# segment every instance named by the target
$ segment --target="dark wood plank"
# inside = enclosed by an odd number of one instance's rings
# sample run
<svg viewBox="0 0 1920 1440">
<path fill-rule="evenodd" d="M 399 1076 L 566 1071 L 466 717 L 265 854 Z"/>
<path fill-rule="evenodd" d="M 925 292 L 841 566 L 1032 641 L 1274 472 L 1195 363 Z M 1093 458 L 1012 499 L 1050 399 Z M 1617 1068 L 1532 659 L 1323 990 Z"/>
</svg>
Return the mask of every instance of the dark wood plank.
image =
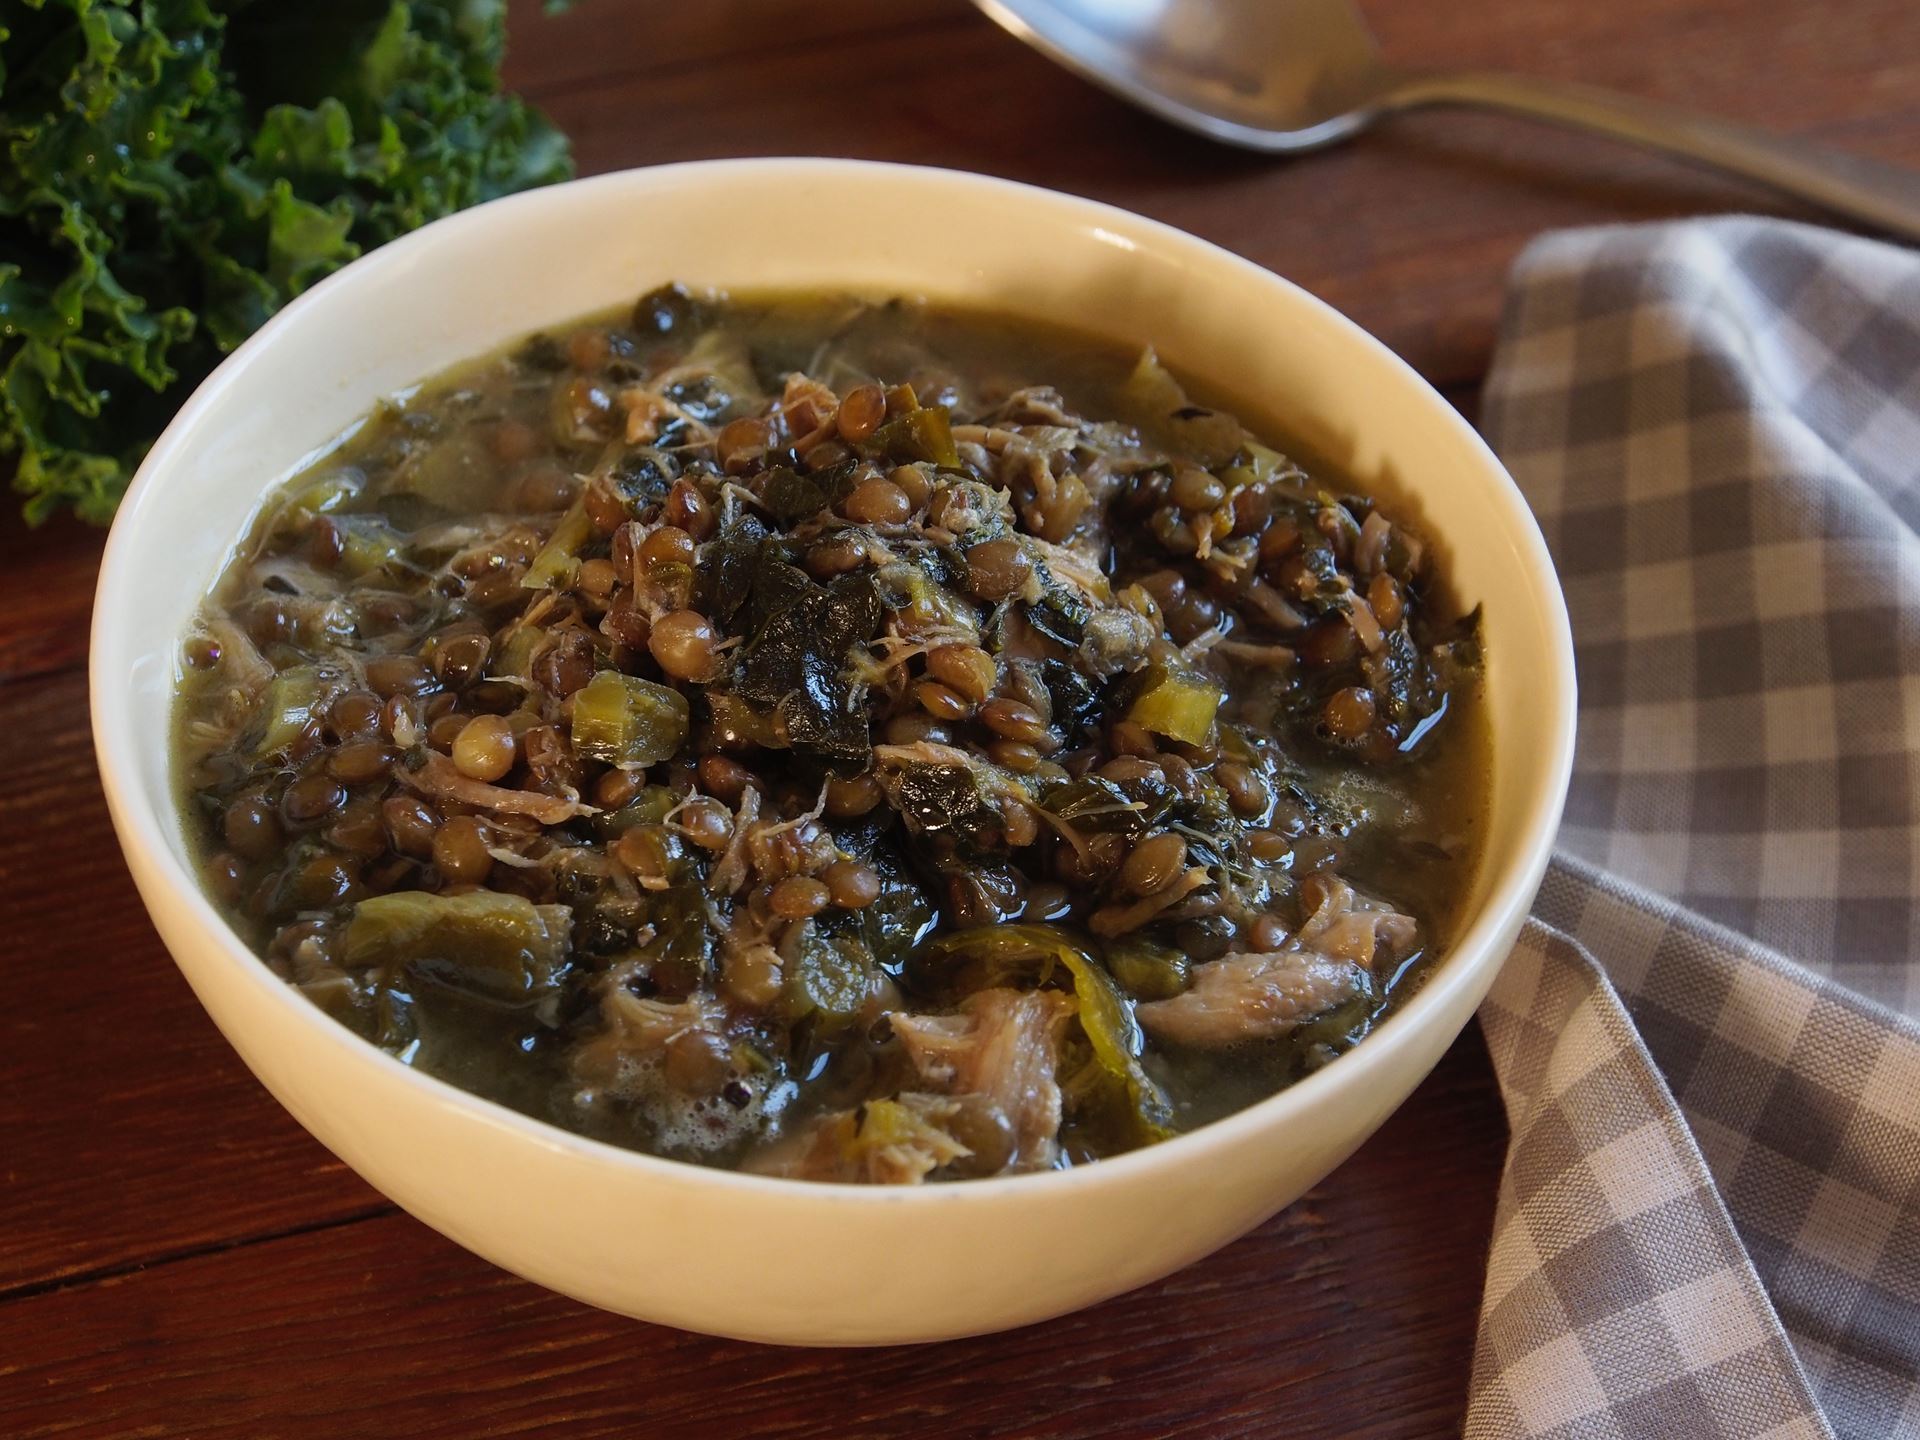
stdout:
<svg viewBox="0 0 1920 1440">
<path fill-rule="evenodd" d="M 1251 1237 L 1158 1285 L 1043 1327 L 933 1347 L 814 1352 L 742 1345 L 636 1324 L 576 1305 L 495 1270 L 399 1215 L 274 1241 L 0 1304 L 0 1413 L 19 1440 L 60 1435 L 81 1416 L 90 1433 L 208 1440 L 382 1434 L 467 1440 L 518 1435 L 748 1434 L 798 1440 L 890 1435 L 1209 1436 L 1290 1433 L 1428 1439 L 1457 1429 L 1503 1135 L 1487 1118 L 1487 1058 L 1472 1031 L 1418 1094 L 1345 1168 Z M 608 1236 L 608 1244 L 647 1243 L 644 1236 Z"/>
<path fill-rule="evenodd" d="M 88 625 L 104 532 L 63 513 L 37 528 L 28 525 L 11 496 L 0 492 L 0 576 L 4 576 L 6 603 L 0 610 L 0 684 L 81 665 L 86 655 Z"/>
<path fill-rule="evenodd" d="M 849 155 L 981 170 L 1112 201 L 1182 226 L 1284 273 L 1341 307 L 1435 378 L 1460 382 L 1484 373 L 1506 268 L 1528 238 L 1548 228 L 1740 209 L 1800 213 L 1754 188 L 1605 142 L 1504 118 L 1434 113 L 1403 119 L 1336 151 L 1286 162 L 1227 151 L 1152 121 L 1063 73 L 952 0 L 944 24 L 930 3 L 902 25 L 871 21 L 863 33 L 836 32 L 823 44 L 757 43 L 692 62 L 673 49 L 655 65 L 631 37 L 635 7 L 606 22 L 612 54 L 601 71 L 552 80 L 563 32 L 531 19 L 517 27 L 508 72 L 573 136 L 583 172 L 681 159 L 776 153 Z M 1558 0 L 1495 8 L 1381 2 L 1369 7 L 1389 55 L 1416 64 L 1525 68 L 1690 103 L 1778 129 L 1824 136 L 1890 160 L 1920 163 L 1920 8 L 1895 0 L 1810 9 L 1796 0 L 1623 0 L 1603 8 Z M 736 3 L 721 24 L 777 38 L 781 26 L 752 27 Z M 591 5 L 559 22 L 585 28 Z"/>
<path fill-rule="evenodd" d="M 379 1198 L 305 1134 L 246 1072 L 176 972 L 141 908 L 112 835 L 92 761 L 84 673 L 68 672 L 0 687 L 0 772 L 12 777 L 0 801 L 0 968 L 12 988 L 0 1024 L 0 1292 L 367 1211 Z"/>
<path fill-rule="evenodd" d="M 699 70 L 710 75 L 710 104 L 729 93 L 731 66 L 743 55 L 823 49 L 857 52 L 863 41 L 880 34 L 931 33 L 979 21 L 964 0 L 891 0 L 883 7 L 871 4 L 823 5 L 817 0 L 707 0 L 697 5 L 662 5 L 640 0 L 593 0 L 559 16 L 544 15 L 541 0 L 509 0 L 509 31 L 512 41 L 508 83 L 523 93 L 545 95 L 578 84 L 647 84 L 660 73 Z"/>
</svg>

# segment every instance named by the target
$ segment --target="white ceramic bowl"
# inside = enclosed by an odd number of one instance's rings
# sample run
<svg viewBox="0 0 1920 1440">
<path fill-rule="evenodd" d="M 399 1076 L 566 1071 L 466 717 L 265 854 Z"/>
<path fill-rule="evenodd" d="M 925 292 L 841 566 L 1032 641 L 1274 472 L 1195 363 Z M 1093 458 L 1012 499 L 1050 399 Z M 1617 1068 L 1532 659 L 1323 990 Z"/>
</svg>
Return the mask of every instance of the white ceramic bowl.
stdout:
<svg viewBox="0 0 1920 1440">
<path fill-rule="evenodd" d="M 937 1340 L 1037 1321 L 1141 1285 L 1215 1250 L 1297 1197 L 1353 1151 L 1427 1074 L 1487 991 L 1535 892 L 1563 804 L 1574 732 L 1574 676 L 1565 610 L 1543 542 L 1519 494 L 1492 454 L 1448 405 L 1387 349 L 1310 295 L 1246 261 L 1159 224 L 1080 199 L 959 173 L 818 159 L 689 164 L 615 174 L 502 200 L 433 224 L 356 262 L 289 306 L 221 366 L 182 410 L 143 464 L 114 526 L 101 574 L 92 635 L 92 712 L 101 777 L 132 873 L 157 928 L 206 1009 L 262 1082 L 325 1146 L 418 1218 L 499 1265 L 584 1301 L 653 1321 L 742 1338 L 804 1345 Z M 623 302 L 668 278 L 721 287 L 829 287 L 975 303 L 1157 346 L 1169 362 L 1239 398 L 1248 416 L 1338 462 L 1364 487 L 1381 482 L 1410 498 L 1428 532 L 1444 540 L 1460 594 L 1484 605 L 1489 709 L 1497 750 L 1475 920 L 1426 986 L 1351 1054 L 1275 1097 L 1172 1143 L 1065 1172 L 907 1189 L 817 1185 L 708 1170 L 615 1149 L 529 1120 L 406 1067 L 352 1035 L 275 977 L 234 935 L 200 891 L 174 806 L 167 738 L 178 648 L 192 613 L 265 493 L 385 396 L 530 330 Z"/>
</svg>

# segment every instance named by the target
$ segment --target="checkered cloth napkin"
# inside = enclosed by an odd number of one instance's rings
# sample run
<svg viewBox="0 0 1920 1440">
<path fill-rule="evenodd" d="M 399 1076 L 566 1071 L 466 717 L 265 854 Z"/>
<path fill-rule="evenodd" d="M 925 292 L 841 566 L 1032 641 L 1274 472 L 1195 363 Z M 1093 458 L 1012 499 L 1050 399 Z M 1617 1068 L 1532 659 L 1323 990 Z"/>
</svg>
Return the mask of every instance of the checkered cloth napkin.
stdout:
<svg viewBox="0 0 1920 1440">
<path fill-rule="evenodd" d="M 1520 259 L 1482 423 L 1528 497 L 1553 549 L 1570 606 L 1582 689 L 1578 757 L 1558 854 L 1527 930 L 1481 1014 L 1512 1126 L 1479 1329 L 1467 1432 L 1470 1437 L 1920 1437 L 1920 796 L 1920 254 L 1804 226 L 1738 219 L 1554 234 Z"/>
</svg>

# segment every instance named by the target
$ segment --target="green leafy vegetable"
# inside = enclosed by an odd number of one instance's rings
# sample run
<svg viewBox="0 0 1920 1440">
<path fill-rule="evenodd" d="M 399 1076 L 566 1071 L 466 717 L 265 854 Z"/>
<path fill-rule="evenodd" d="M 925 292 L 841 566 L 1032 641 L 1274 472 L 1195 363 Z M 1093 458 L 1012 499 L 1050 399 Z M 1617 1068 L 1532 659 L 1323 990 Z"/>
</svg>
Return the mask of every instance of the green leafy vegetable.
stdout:
<svg viewBox="0 0 1920 1440">
<path fill-rule="evenodd" d="M 737 695 L 760 706 L 776 708 L 792 748 L 853 761 L 866 759 L 870 747 L 865 685 L 849 672 L 850 652 L 877 634 L 885 614 L 871 577 L 861 573 L 842 577 L 824 587 L 762 547 L 747 604 L 749 616 L 765 615 L 755 625 L 734 669 L 731 688 Z"/>
<path fill-rule="evenodd" d="M 326 694 L 325 682 L 316 667 L 302 664 L 277 673 L 266 687 L 259 710 L 261 725 L 259 737 L 252 750 L 256 758 L 280 753 L 290 747 L 308 727 Z"/>
<path fill-rule="evenodd" d="M 1154 664 L 1145 673 L 1145 679 L 1128 710 L 1127 719 L 1156 734 L 1194 745 L 1203 744 L 1212 730 L 1215 716 L 1225 694 L 1219 686 L 1197 675 Z"/>
<path fill-rule="evenodd" d="M 0 405 L 0 465 L 10 460 L 32 521 L 68 505 L 95 523 L 109 519 L 134 467 L 173 410 L 214 364 L 291 298 L 365 250 L 447 212 L 569 174 L 565 142 L 538 114 L 498 91 L 505 0 L 144 0 L 19 0 L 0 10 Z"/>
<path fill-rule="evenodd" d="M 570 580 L 578 572 L 578 551 L 592 535 L 592 523 L 586 513 L 584 501 L 577 499 L 567 511 L 522 578 L 521 585 L 529 589 L 553 589 Z"/>
<path fill-rule="evenodd" d="M 946 410 L 937 405 L 912 410 L 887 422 L 873 435 L 873 443 L 898 463 L 929 462 L 944 468 L 958 469 L 961 463 L 951 432 L 950 420 Z"/>
<path fill-rule="evenodd" d="M 981 848 L 991 847 L 1000 837 L 1004 823 L 1000 810 L 981 789 L 979 776 L 972 767 L 962 764 L 915 764 L 884 772 L 883 779 L 890 799 L 906 821 L 911 832 L 918 834 L 947 834 L 966 845 Z"/>
<path fill-rule="evenodd" d="M 572 742 L 577 753 L 611 764 L 632 767 L 651 766 L 672 756 L 685 740 L 689 729 L 689 703 L 679 691 L 613 670 L 601 670 L 575 695 L 571 729 Z"/>
<path fill-rule="evenodd" d="M 344 935 L 344 959 L 349 970 L 377 969 L 389 984 L 406 971 L 413 983 L 440 987 L 460 997 L 498 1007 L 537 1007 L 558 997 L 568 962 L 571 913 L 564 905 L 537 905 L 520 896 L 481 890 L 455 895 L 406 890 L 360 900 Z"/>
</svg>

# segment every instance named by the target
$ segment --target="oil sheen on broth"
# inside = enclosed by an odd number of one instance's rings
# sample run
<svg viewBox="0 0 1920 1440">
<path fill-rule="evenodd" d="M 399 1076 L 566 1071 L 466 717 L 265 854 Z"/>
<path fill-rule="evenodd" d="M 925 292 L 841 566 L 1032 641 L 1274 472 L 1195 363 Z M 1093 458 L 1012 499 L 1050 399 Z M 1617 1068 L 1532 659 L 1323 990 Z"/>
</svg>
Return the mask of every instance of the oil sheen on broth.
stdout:
<svg viewBox="0 0 1920 1440">
<path fill-rule="evenodd" d="M 1445 953 L 1473 883 L 1488 781 L 1477 616 L 1461 615 L 1423 538 L 1323 467 L 1304 468 L 1183 388 L 1151 355 L 1002 317 L 832 296 L 717 297 L 666 285 L 621 312 L 556 328 L 431 382 L 372 416 L 326 458 L 275 492 L 184 643 L 176 722 L 182 806 L 212 894 L 273 971 L 370 1041 L 451 1082 L 568 1129 L 676 1158 L 809 1179 L 910 1184 L 1072 1165 L 1169 1137 L 1271 1094 L 1358 1044 Z"/>
</svg>

